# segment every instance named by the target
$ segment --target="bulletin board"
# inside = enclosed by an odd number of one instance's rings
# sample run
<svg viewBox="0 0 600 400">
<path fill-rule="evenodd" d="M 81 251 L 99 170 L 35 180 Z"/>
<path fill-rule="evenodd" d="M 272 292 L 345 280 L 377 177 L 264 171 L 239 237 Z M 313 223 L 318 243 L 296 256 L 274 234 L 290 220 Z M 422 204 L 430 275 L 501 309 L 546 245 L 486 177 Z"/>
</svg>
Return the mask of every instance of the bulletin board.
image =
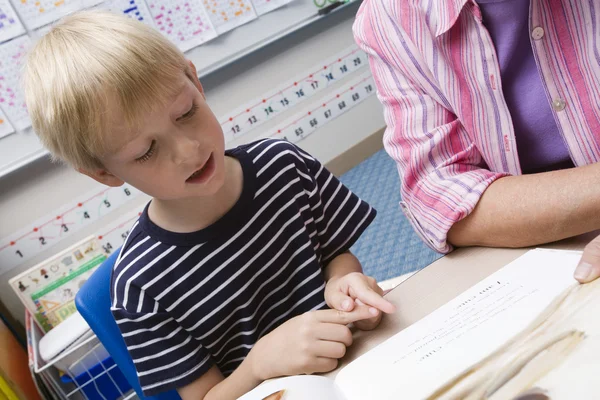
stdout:
<svg viewBox="0 0 600 400">
<path fill-rule="evenodd" d="M 196 66 L 200 77 L 207 75 L 251 53 L 328 15 L 318 11 L 331 4 L 332 0 L 104 0 L 0 0 L 0 178 L 48 154 L 33 132 L 19 84 L 19 77 L 23 59 L 29 46 L 51 28 L 53 22 L 74 11 L 91 8 L 101 8 L 124 14 L 156 28 L 177 45 Z M 335 12 L 351 3 L 347 2 L 331 12 Z"/>
</svg>

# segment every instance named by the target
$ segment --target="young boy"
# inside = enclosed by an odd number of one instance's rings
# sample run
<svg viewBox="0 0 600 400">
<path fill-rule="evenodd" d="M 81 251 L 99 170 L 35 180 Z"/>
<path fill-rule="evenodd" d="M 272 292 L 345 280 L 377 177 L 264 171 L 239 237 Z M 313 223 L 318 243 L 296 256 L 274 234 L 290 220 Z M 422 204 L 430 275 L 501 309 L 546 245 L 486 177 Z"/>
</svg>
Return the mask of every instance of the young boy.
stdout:
<svg viewBox="0 0 600 400">
<path fill-rule="evenodd" d="M 27 104 L 35 130 L 51 153 L 103 184 L 114 186 L 129 183 L 152 197 L 124 244 L 114 269 L 111 282 L 112 310 L 134 362 L 143 391 L 149 396 L 175 387 L 184 399 L 234 399 L 271 377 L 333 370 L 352 340 L 349 322 L 364 330 L 378 326 L 382 312 L 393 312 L 395 307 L 385 300 L 374 279 L 363 276 L 360 263 L 348 250 L 376 215 L 373 209 L 350 192 L 314 158 L 285 141 L 264 140 L 225 151 L 222 129 L 208 106 L 193 64 L 159 32 L 125 17 L 96 11 L 78 13 L 64 19 L 37 43 L 28 55 L 24 75 Z"/>
</svg>

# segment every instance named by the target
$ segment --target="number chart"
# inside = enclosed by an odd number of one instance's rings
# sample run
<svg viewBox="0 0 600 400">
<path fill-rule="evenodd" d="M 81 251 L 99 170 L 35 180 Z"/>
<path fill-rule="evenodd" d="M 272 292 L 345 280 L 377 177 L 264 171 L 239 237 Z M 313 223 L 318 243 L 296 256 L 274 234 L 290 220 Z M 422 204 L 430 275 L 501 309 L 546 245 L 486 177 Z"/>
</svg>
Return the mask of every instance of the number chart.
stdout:
<svg viewBox="0 0 600 400">
<path fill-rule="evenodd" d="M 264 94 L 260 99 L 256 99 L 221 117 L 220 119 L 227 142 L 242 136 L 261 125 L 286 111 L 349 75 L 353 72 L 367 65 L 367 56 L 364 52 L 354 45 L 325 61 L 316 65 L 294 79 L 285 83 L 279 88 Z"/>
<path fill-rule="evenodd" d="M 350 109 L 375 93 L 375 86 L 370 71 L 366 71 L 357 78 L 337 91 L 332 97 L 324 101 L 319 105 L 288 119 L 275 129 L 269 136 L 275 138 L 286 140 L 295 143 L 305 138 L 309 135 L 313 133 L 319 128 L 346 112 Z"/>
<path fill-rule="evenodd" d="M 34 30 L 57 20 L 69 13 L 93 6 L 102 1 L 100 0 L 12 0 L 12 4 L 25 25 L 30 30 Z"/>
<path fill-rule="evenodd" d="M 25 30 L 8 0 L 0 0 L 0 43 L 25 33 Z"/>
<path fill-rule="evenodd" d="M 224 33 L 257 18 L 257 16 L 249 0 L 202 0 L 210 19 L 218 34 Z"/>
<path fill-rule="evenodd" d="M 186 51 L 192 48 L 202 44 L 216 37 L 217 33 L 211 23 L 201 3 L 196 0 L 149 0 L 148 5 L 156 26 L 164 35 L 177 44 L 182 51 Z"/>
<path fill-rule="evenodd" d="M 24 262 L 48 248 L 90 224 L 99 220 L 114 210 L 125 204 L 141 193 L 131 186 L 126 185 L 116 188 L 101 188 L 95 192 L 84 195 L 61 208 L 54 213 L 39 219 L 29 226 L 16 233 L 9 239 L 0 241 L 0 273 Z"/>
<path fill-rule="evenodd" d="M 31 123 L 25 104 L 24 95 L 19 86 L 19 75 L 22 61 L 30 42 L 29 36 L 22 36 L 10 41 L 0 44 L 0 107 L 15 129 L 20 130 L 30 127 Z"/>
<path fill-rule="evenodd" d="M 260 16 L 272 11 L 285 5 L 289 3 L 294 0 L 252 0 L 253 5 L 256 12 L 258 16 Z"/>
<path fill-rule="evenodd" d="M 1 138 L 15 132 L 14 129 L 2 111 L 0 109 L 0 138 Z"/>
<path fill-rule="evenodd" d="M 104 227 L 97 236 L 97 238 L 101 244 L 104 252 L 108 255 L 118 248 L 123 244 L 129 233 L 130 229 L 134 223 L 141 215 L 143 211 L 143 207 L 142 207 L 126 214 L 116 221 Z"/>
</svg>

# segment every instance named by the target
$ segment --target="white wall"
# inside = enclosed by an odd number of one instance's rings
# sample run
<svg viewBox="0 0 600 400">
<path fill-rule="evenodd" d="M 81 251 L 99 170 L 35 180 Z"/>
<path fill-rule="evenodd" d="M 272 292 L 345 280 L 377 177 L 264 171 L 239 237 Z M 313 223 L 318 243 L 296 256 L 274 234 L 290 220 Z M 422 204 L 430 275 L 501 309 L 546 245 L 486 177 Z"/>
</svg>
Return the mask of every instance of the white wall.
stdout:
<svg viewBox="0 0 600 400">
<path fill-rule="evenodd" d="M 207 77 L 203 81 L 209 102 L 215 114 L 219 116 L 262 94 L 270 88 L 287 80 L 354 43 L 351 28 L 357 4 L 315 24 L 306 29 L 253 54 L 232 66 Z M 39 218 L 52 212 L 70 199 L 98 187 L 97 183 L 61 165 L 54 165 L 44 159 L 0 180 L 0 239 L 7 236 Z M 384 126 L 381 106 L 374 95 L 297 144 L 325 163 L 331 160 Z M 82 238 L 97 231 L 99 227 L 147 201 L 147 197 L 141 196 L 96 224 L 83 230 L 39 255 L 25 264 L 0 276 L 0 299 L 18 320 L 23 321 L 23 308 L 7 283 L 8 279 Z M 239 140 L 245 142 L 251 141 L 271 126 L 291 116 L 287 114 L 262 126 Z M 329 95 L 334 86 L 299 105 L 297 111 L 313 106 Z"/>
</svg>

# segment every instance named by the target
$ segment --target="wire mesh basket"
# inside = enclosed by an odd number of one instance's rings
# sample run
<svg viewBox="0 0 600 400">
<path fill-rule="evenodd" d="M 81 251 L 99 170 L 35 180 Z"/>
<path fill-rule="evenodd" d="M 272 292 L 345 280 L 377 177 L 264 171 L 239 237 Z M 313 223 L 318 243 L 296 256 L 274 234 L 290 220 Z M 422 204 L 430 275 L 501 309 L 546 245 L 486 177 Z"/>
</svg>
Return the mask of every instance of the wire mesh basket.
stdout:
<svg viewBox="0 0 600 400">
<path fill-rule="evenodd" d="M 44 334 L 31 319 L 27 322 L 28 330 L 30 367 L 35 381 L 41 394 L 48 399 L 98 400 L 136 399 L 138 398 L 124 376 L 95 335 L 91 334 L 81 342 L 68 348 L 50 361 L 46 362 L 41 358 L 39 350 L 39 343 Z M 33 318 L 29 313 L 25 318 Z"/>
</svg>

